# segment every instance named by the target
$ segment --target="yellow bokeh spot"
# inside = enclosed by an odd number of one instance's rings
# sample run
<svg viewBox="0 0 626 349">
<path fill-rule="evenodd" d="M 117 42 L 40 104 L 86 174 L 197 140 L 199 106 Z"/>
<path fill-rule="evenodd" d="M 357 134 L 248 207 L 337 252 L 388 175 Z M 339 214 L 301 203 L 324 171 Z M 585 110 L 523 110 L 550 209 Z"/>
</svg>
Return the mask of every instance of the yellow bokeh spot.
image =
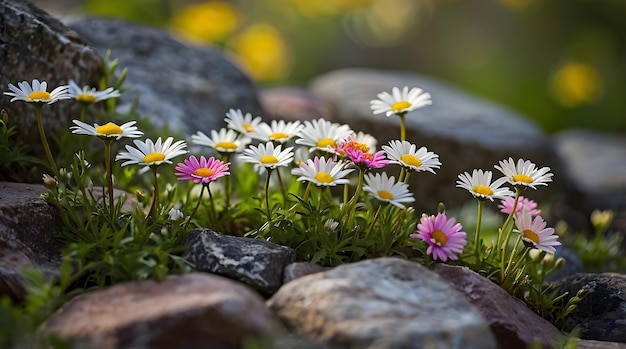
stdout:
<svg viewBox="0 0 626 349">
<path fill-rule="evenodd" d="M 419 167 L 422 165 L 422 161 L 417 157 L 415 155 L 409 154 L 405 154 L 401 156 L 400 160 L 404 163 L 411 166 Z"/>
<path fill-rule="evenodd" d="M 92 103 L 96 102 L 96 98 L 94 95 L 86 94 L 80 94 L 75 97 L 75 98 L 78 102 L 87 103 Z"/>
<path fill-rule="evenodd" d="M 321 139 L 316 142 L 316 146 L 322 148 L 330 147 L 335 148 L 337 147 L 336 143 L 333 139 L 329 138 L 324 138 L 322 139 Z"/>
<path fill-rule="evenodd" d="M 274 164 L 278 162 L 278 158 L 274 156 L 270 155 L 265 155 L 260 158 L 260 162 L 263 164 Z"/>
<path fill-rule="evenodd" d="M 482 185 L 476 185 L 478 186 L 474 186 L 472 189 L 475 193 L 483 195 L 490 196 L 494 194 L 493 190 L 488 186 Z"/>
<path fill-rule="evenodd" d="M 143 161 L 144 159 L 144 163 L 148 164 L 149 163 L 163 161 L 165 158 L 165 154 L 157 152 L 153 152 L 155 153 L 150 153 L 145 155 Z"/>
<path fill-rule="evenodd" d="M 291 65 L 291 52 L 282 34 L 274 27 L 268 24 L 263 23 L 259 23 L 251 26 L 233 39 L 230 45 L 240 63 L 245 67 L 256 80 L 263 81 L 274 80 L 285 76 Z"/>
<path fill-rule="evenodd" d="M 213 175 L 214 173 L 214 171 L 208 168 L 199 168 L 195 170 L 194 169 L 194 174 L 201 177 L 209 177 Z"/>
<path fill-rule="evenodd" d="M 215 144 L 215 148 L 218 149 L 235 150 L 238 148 L 236 144 L 232 142 L 226 141 L 222 141 L 224 142 L 219 142 Z"/>
<path fill-rule="evenodd" d="M 334 177 L 330 174 L 325 172 L 320 172 L 315 175 L 315 178 L 318 182 L 327 184 L 333 182 Z"/>
<path fill-rule="evenodd" d="M 277 132 L 270 134 L 269 137 L 272 140 L 282 139 L 285 138 L 289 138 L 289 136 L 287 133 L 281 132 Z"/>
<path fill-rule="evenodd" d="M 208 1 L 203 3 L 190 5 L 184 8 L 179 12 L 174 15 L 170 22 L 170 26 L 190 40 L 210 42 L 214 42 L 222 40 L 234 31 L 239 26 L 239 12 L 234 6 L 227 2 L 223 1 Z"/>
<path fill-rule="evenodd" d="M 551 83 L 554 96 L 557 101 L 564 106 L 569 107 L 575 107 L 594 102 L 599 96 L 602 90 L 603 82 L 601 75 L 593 66 L 587 64 L 570 62 L 562 66 L 554 75 Z"/>
<path fill-rule="evenodd" d="M 106 136 L 113 135 L 119 135 L 123 133 L 123 130 L 117 125 L 111 122 L 107 123 L 107 124 L 100 126 L 96 128 L 96 133 L 102 135 L 108 135 Z"/>
<path fill-rule="evenodd" d="M 50 99 L 51 97 L 50 93 L 49 93 L 45 91 L 34 91 L 29 94 L 29 98 L 32 100 L 41 100 L 46 101 Z"/>
<path fill-rule="evenodd" d="M 529 176 L 525 174 L 517 174 L 512 177 L 513 181 L 518 182 L 522 182 L 528 184 L 532 183 L 534 180 Z"/>
<path fill-rule="evenodd" d="M 530 230 L 526 229 L 528 230 L 523 230 L 523 236 L 524 238 L 533 242 L 536 244 L 540 243 L 539 242 L 539 236 L 534 231 Z"/>
<path fill-rule="evenodd" d="M 435 243 L 436 245 L 441 246 L 445 245 L 447 241 L 447 236 L 440 230 L 434 230 L 431 235 L 431 242 Z"/>
<path fill-rule="evenodd" d="M 394 111 L 400 111 L 405 109 L 411 107 L 411 105 L 409 102 L 405 101 L 400 101 L 395 103 L 394 102 L 391 106 L 391 109 Z"/>
<path fill-rule="evenodd" d="M 393 194 L 388 191 L 384 190 L 379 190 L 377 193 L 380 198 L 387 200 L 393 200 L 394 198 Z"/>
</svg>

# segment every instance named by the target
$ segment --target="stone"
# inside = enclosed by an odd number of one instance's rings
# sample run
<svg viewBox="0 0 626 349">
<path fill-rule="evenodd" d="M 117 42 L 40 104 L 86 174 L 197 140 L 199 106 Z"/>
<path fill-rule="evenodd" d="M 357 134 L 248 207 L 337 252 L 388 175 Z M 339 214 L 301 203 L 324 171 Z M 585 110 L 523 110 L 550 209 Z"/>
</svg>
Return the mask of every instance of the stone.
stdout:
<svg viewBox="0 0 626 349">
<path fill-rule="evenodd" d="M 601 341 L 578 339 L 576 341 L 576 348 L 579 349 L 626 349 L 626 344 L 624 343 Z"/>
<path fill-rule="evenodd" d="M 81 85 L 97 86 L 101 76 L 102 59 L 94 49 L 89 46 L 85 40 L 50 15 L 26 1 L 12 0 L 0 1 L 0 22 L 2 26 L 0 33 L 0 56 L 2 60 L 0 67 L 0 89 L 4 92 L 9 91 L 8 83 L 15 85 L 24 80 L 30 84 L 34 79 L 47 82 L 49 92 L 55 87 L 67 84 L 71 78 Z M 35 108 L 28 103 L 21 101 L 9 102 L 11 98 L 3 94 L 0 98 L 0 109 L 5 109 L 10 117 L 10 122 L 18 126 L 18 133 L 16 137 L 23 144 L 28 144 L 33 153 L 44 159 L 44 154 L 36 124 Z M 68 128 L 72 119 L 79 115 L 80 104 L 65 100 L 44 106 L 42 113 L 42 121 L 47 132 L 52 133 Z"/>
<path fill-rule="evenodd" d="M 535 313 L 522 301 L 509 295 L 506 291 L 491 281 L 485 278 L 466 267 L 454 266 L 440 263 L 435 266 L 434 271 L 464 295 L 467 300 L 477 307 L 488 323 L 496 337 L 500 348 L 528 348 L 533 342 L 538 341 L 545 347 L 549 347 L 553 345 L 559 340 L 561 333 L 555 326 Z"/>
<path fill-rule="evenodd" d="M 554 259 L 563 258 L 564 262 L 565 262 L 561 268 L 550 273 L 546 278 L 546 282 L 553 282 L 576 274 L 585 272 L 585 270 L 582 261 L 578 255 L 571 249 L 565 245 L 560 245 L 556 247 L 556 251 L 554 255 Z"/>
<path fill-rule="evenodd" d="M 287 121 L 304 120 L 314 120 L 323 117 L 330 121 L 331 113 L 327 109 L 325 104 L 306 89 L 286 86 L 265 88 L 260 91 L 259 98 L 265 112 L 263 120 L 283 120 Z"/>
<path fill-rule="evenodd" d="M 287 247 L 274 244 L 264 240 L 224 235 L 208 229 L 196 229 L 188 233 L 183 243 L 188 248 L 183 257 L 193 264 L 198 271 L 218 274 L 238 280 L 266 294 L 271 294 L 278 290 L 283 283 L 283 271 L 286 265 L 295 262 L 296 256 L 295 250 Z"/>
<path fill-rule="evenodd" d="M 557 324 L 561 330 L 568 332 L 578 327 L 580 331 L 579 338 L 593 340 L 626 343 L 626 275 L 614 273 L 587 274 L 583 273 L 569 277 L 558 282 L 558 288 L 560 292 L 569 292 L 570 297 L 576 295 L 579 290 L 584 289 L 589 292 L 570 314 Z"/>
<path fill-rule="evenodd" d="M 347 68 L 328 72 L 312 80 L 310 87 L 313 94 L 326 104 L 327 108 L 333 112 L 332 119 L 338 122 L 349 124 L 356 131 L 363 131 L 371 134 L 378 139 L 378 148 L 393 139 L 399 139 L 400 131 L 399 118 L 373 114 L 370 108 L 370 100 L 377 98 L 377 94 L 385 91 L 391 92 L 392 87 L 418 87 L 431 94 L 433 103 L 410 113 L 406 116 L 407 140 L 419 146 L 423 146 L 439 155 L 442 165 L 435 176 L 429 173 L 420 173 L 410 176 L 410 189 L 418 199 L 414 205 L 418 212 L 435 213 L 439 202 L 443 201 L 449 207 L 458 207 L 473 198 L 465 190 L 454 187 L 458 174 L 475 169 L 492 170 L 496 179 L 500 172 L 492 167 L 500 161 L 511 157 L 515 160 L 522 158 L 533 161 L 540 167 L 554 165 L 549 150 L 549 139 L 540 128 L 522 116 L 495 104 L 476 98 L 432 78 L 409 72 L 395 71 L 384 71 L 360 68 Z M 549 188 L 542 188 L 537 191 L 527 191 L 524 195 L 536 200 L 549 197 L 557 184 L 551 184 Z"/>
<path fill-rule="evenodd" d="M 312 341 L 324 344 L 329 348 L 496 348 L 495 342 L 488 325 L 477 310 L 455 289 L 422 265 L 401 258 L 378 258 L 338 266 L 330 270 L 301 277 L 281 287 L 266 303 L 285 324 L 300 336 Z"/>
<path fill-rule="evenodd" d="M 166 31 L 121 20 L 85 17 L 69 17 L 65 21 L 71 28 L 85 37 L 102 55 L 110 49 L 112 58 L 118 59 L 120 70 L 128 67 L 128 76 L 124 85 L 126 89 L 119 100 L 118 111 L 124 114 L 132 109 L 137 101 L 136 112 L 142 116 L 147 116 L 156 127 L 163 128 L 189 135 L 199 131 L 209 134 L 210 130 L 225 127 L 225 114 L 231 108 L 240 109 L 245 113 L 249 112 L 255 115 L 263 114 L 257 95 L 257 90 L 250 77 L 245 74 L 219 49 L 207 46 L 197 46 L 180 41 Z"/>
<path fill-rule="evenodd" d="M 284 268 L 283 275 L 283 284 L 287 283 L 303 276 L 315 273 L 324 271 L 330 269 L 330 268 L 319 265 L 306 262 L 298 262 L 289 264 Z"/>
<path fill-rule="evenodd" d="M 219 276 L 201 273 L 193 273 L 182 275 L 169 275 L 161 282 L 150 280 L 122 283 L 78 296 L 67 302 L 50 317 L 46 324 L 47 333 L 66 339 L 76 340 L 78 347 L 106 349 L 111 348 L 227 348 L 240 348 L 244 339 L 256 338 L 261 339 L 271 337 L 273 316 L 264 305 L 263 300 L 257 293 L 241 284 Z"/>
</svg>

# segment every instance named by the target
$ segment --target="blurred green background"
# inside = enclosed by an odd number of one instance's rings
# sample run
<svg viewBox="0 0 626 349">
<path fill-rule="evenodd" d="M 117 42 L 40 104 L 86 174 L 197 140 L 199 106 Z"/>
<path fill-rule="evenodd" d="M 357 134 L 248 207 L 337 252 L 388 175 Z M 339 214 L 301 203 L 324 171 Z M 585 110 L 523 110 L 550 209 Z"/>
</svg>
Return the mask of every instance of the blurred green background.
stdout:
<svg viewBox="0 0 626 349">
<path fill-rule="evenodd" d="M 532 119 L 548 133 L 572 127 L 626 132 L 625 102 L 626 66 L 626 1 L 622 0 L 260 0 L 204 1 L 176 0 L 64 0 L 64 5 L 58 1 L 39 1 L 39 6 L 55 9 L 65 5 L 64 11 L 115 17 L 169 29 L 178 36 L 199 43 L 221 47 L 244 66 L 261 86 L 282 85 L 304 85 L 321 73 L 343 67 L 366 67 L 410 71 L 439 78 L 476 95 L 492 100 L 518 111 Z"/>
</svg>

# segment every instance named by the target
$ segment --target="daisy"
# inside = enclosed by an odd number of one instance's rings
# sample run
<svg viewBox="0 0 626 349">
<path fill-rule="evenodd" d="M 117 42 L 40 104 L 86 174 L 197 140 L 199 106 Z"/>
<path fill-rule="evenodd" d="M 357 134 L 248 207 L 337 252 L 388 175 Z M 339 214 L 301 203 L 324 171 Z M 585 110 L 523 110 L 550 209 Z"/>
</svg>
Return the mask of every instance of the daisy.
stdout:
<svg viewBox="0 0 626 349">
<path fill-rule="evenodd" d="M 509 183 L 520 189 L 530 187 L 536 189 L 535 185 L 546 185 L 553 180 L 551 178 L 553 175 L 548 167 L 544 167 L 539 170 L 535 164 L 528 160 L 519 159 L 516 165 L 512 158 L 499 162 L 499 165 L 493 166 L 503 173 Z"/>
<path fill-rule="evenodd" d="M 537 209 L 538 204 L 534 200 L 528 199 L 523 196 L 519 196 L 517 206 L 515 212 L 517 214 L 521 213 L 524 208 L 533 216 L 537 216 L 541 214 L 541 210 Z M 508 196 L 503 199 L 498 207 L 502 213 L 510 214 L 513 208 L 515 197 Z"/>
<path fill-rule="evenodd" d="M 311 182 L 318 186 L 334 186 L 338 184 L 346 184 L 350 181 L 344 177 L 355 169 L 344 169 L 345 163 L 341 161 L 335 162 L 332 158 L 326 159 L 323 157 L 316 157 L 312 160 L 310 159 L 305 163 L 301 164 L 298 168 L 293 169 L 291 172 L 294 176 L 299 175 L 298 181 L 306 181 Z"/>
<path fill-rule="evenodd" d="M 140 140 L 134 140 L 135 147 L 127 145 L 125 147 L 128 152 L 122 152 L 117 155 L 116 160 L 127 160 L 120 165 L 125 166 L 131 164 L 136 164 L 146 166 L 139 172 L 141 173 L 145 172 L 152 166 L 158 166 L 164 163 L 172 164 L 171 159 L 177 156 L 182 155 L 187 153 L 185 142 L 181 140 L 173 143 L 173 137 L 168 137 L 163 143 L 161 137 L 159 137 L 155 143 L 151 139 L 147 139 L 145 142 Z"/>
<path fill-rule="evenodd" d="M 401 209 L 406 208 L 402 203 L 414 202 L 415 200 L 408 189 L 408 184 L 401 182 L 395 183 L 395 176 L 388 177 L 383 171 L 382 175 L 378 173 L 374 175 L 372 174 L 367 174 L 365 178 L 366 185 L 362 188 L 372 196 L 378 200 L 387 202 Z"/>
<path fill-rule="evenodd" d="M 348 125 L 341 125 L 337 123 L 333 123 L 321 118 L 320 119 L 311 121 L 305 121 L 303 127 L 297 135 L 301 138 L 296 140 L 296 144 L 304 145 L 309 147 L 311 153 L 317 149 L 328 152 L 334 153 L 338 141 L 350 135 L 352 132 Z"/>
<path fill-rule="evenodd" d="M 424 147 L 422 147 L 416 150 L 417 146 L 406 141 L 391 140 L 389 146 L 385 145 L 381 147 L 386 153 L 391 163 L 397 164 L 411 171 L 419 172 L 420 171 L 428 171 L 434 174 L 435 173 L 434 169 L 439 169 L 441 165 L 437 154 L 430 152 Z"/>
<path fill-rule="evenodd" d="M 78 120 L 73 120 L 74 126 L 70 127 L 73 134 L 77 134 L 97 136 L 102 139 L 113 139 L 118 140 L 122 138 L 122 137 L 135 138 L 142 136 L 143 132 L 139 131 L 135 125 L 137 121 L 132 121 L 125 123 L 120 126 L 114 123 L 110 122 L 104 125 L 99 125 L 95 122 L 92 126 Z"/>
<path fill-rule="evenodd" d="M 377 139 L 369 134 L 360 131 L 353 135 L 352 139 L 357 142 L 365 144 L 370 150 L 370 152 L 375 152 L 376 147 L 378 143 Z"/>
<path fill-rule="evenodd" d="M 403 114 L 424 106 L 432 104 L 430 93 L 425 93 L 422 89 L 416 88 L 409 88 L 405 86 L 402 91 L 397 87 L 392 87 L 392 93 L 384 92 L 377 94 L 378 99 L 372 100 L 370 102 L 370 106 L 374 114 L 385 113 L 387 117 L 388 117 L 394 114 Z"/>
<path fill-rule="evenodd" d="M 426 252 L 436 260 L 438 259 L 445 262 L 448 259 L 455 260 L 459 259 L 456 254 L 460 254 L 467 243 L 465 232 L 461 231 L 462 227 L 460 223 L 456 223 L 456 219 L 452 218 L 448 219 L 444 213 L 438 213 L 437 216 L 432 215 L 428 216 L 424 215 L 417 226 L 417 233 L 411 234 L 411 237 L 420 239 L 429 245 Z"/>
<path fill-rule="evenodd" d="M 227 127 L 236 131 L 244 135 L 255 131 L 257 127 L 262 121 L 260 116 L 253 118 L 252 113 L 246 113 L 245 116 L 240 109 L 230 109 L 226 114 L 225 122 L 227 123 Z"/>
<path fill-rule="evenodd" d="M 495 199 L 503 199 L 508 196 L 512 196 L 513 192 L 508 188 L 501 188 L 500 186 L 508 180 L 503 177 L 491 183 L 492 173 L 491 171 L 484 171 L 480 169 L 474 169 L 471 175 L 467 172 L 458 175 L 457 187 L 463 188 L 467 190 L 478 200 L 484 200 L 488 199 L 492 201 Z"/>
<path fill-rule="evenodd" d="M 350 137 L 343 141 L 335 151 L 336 153 L 349 159 L 353 165 L 363 169 L 368 169 L 381 168 L 387 165 L 390 162 L 386 159 L 384 151 L 380 151 L 373 154 L 370 152 L 371 148 L 367 145 L 356 141 Z"/>
<path fill-rule="evenodd" d="M 196 157 L 192 155 L 189 159 L 185 159 L 183 163 L 179 163 L 175 168 L 177 176 L 179 180 L 191 180 L 195 183 L 207 184 L 216 180 L 219 178 L 230 174 L 229 169 L 229 164 L 211 157 L 208 159 L 201 155 L 199 162 Z"/>
<path fill-rule="evenodd" d="M 262 143 L 257 146 L 251 145 L 243 151 L 243 154 L 239 156 L 240 160 L 253 164 L 255 170 L 261 174 L 267 169 L 275 169 L 275 168 L 289 165 L 293 159 L 293 147 L 288 147 L 283 150 L 281 145 L 274 146 L 273 142 L 268 142 L 264 144 Z"/>
<path fill-rule="evenodd" d="M 540 216 L 533 217 L 530 211 L 523 209 L 521 213 L 515 215 L 515 224 L 519 233 L 524 241 L 531 244 L 535 248 L 550 253 L 555 253 L 555 246 L 561 245 L 553 228 L 546 228 L 546 223 L 542 217 Z"/>
<path fill-rule="evenodd" d="M 71 98 L 73 98 L 79 102 L 85 104 L 89 104 L 109 99 L 114 98 L 120 97 L 120 92 L 112 87 L 107 88 L 101 91 L 97 91 L 96 88 L 85 86 L 81 88 L 77 83 L 70 79 L 69 84 L 69 88 L 68 92 Z"/>
<path fill-rule="evenodd" d="M 64 85 L 57 87 L 50 92 L 47 92 L 47 82 L 34 79 L 32 82 L 32 86 L 25 81 L 18 83 L 19 88 L 9 82 L 8 87 L 12 92 L 4 92 L 4 94 L 13 97 L 10 102 L 20 100 L 31 103 L 44 104 L 51 104 L 57 101 L 71 98 L 68 92 L 69 87 L 68 85 Z"/>
<path fill-rule="evenodd" d="M 214 130 L 211 130 L 211 138 L 202 132 L 198 131 L 196 134 L 191 136 L 192 143 L 210 147 L 221 153 L 232 153 L 241 151 L 244 148 L 250 143 L 250 138 L 246 137 L 239 137 L 239 135 L 234 129 L 221 128 L 218 133 Z"/>
<path fill-rule="evenodd" d="M 183 212 L 177 209 L 173 208 L 171 208 L 168 213 L 168 216 L 169 220 L 176 221 L 181 219 L 185 217 L 184 216 Z"/>
<path fill-rule="evenodd" d="M 255 129 L 255 131 L 250 132 L 248 135 L 253 138 L 266 142 L 272 141 L 280 143 L 284 143 L 297 135 L 304 126 L 299 121 L 289 122 L 272 120 L 270 124 L 264 123 L 260 123 Z"/>
</svg>

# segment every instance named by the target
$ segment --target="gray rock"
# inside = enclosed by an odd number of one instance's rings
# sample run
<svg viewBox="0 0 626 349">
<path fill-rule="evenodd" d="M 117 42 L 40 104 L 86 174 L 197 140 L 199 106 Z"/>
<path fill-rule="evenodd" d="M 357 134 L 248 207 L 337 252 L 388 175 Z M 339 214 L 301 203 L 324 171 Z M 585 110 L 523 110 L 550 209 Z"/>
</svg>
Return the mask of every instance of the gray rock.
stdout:
<svg viewBox="0 0 626 349">
<path fill-rule="evenodd" d="M 613 273 L 603 273 L 601 274 L 579 274 L 562 280 L 558 283 L 560 292 L 569 292 L 569 296 L 575 296 L 580 289 L 585 289 L 589 292 L 572 312 L 561 322 L 557 324 L 560 329 L 568 332 L 576 328 L 580 328 L 580 338 L 594 340 L 626 343 L 626 275 Z"/>
<path fill-rule="evenodd" d="M 390 92 L 392 87 L 419 87 L 431 94 L 433 104 L 409 113 L 405 118 L 407 125 L 407 140 L 419 146 L 424 146 L 439 155 L 442 166 L 436 175 L 421 172 L 410 177 L 410 188 L 418 199 L 414 205 L 418 211 L 435 212 L 441 200 L 449 207 L 456 207 L 471 199 L 466 191 L 455 187 L 458 174 L 475 169 L 492 170 L 496 179 L 500 172 L 492 167 L 510 156 L 514 159 L 523 158 L 533 161 L 540 167 L 552 165 L 552 157 L 548 150 L 549 139 L 538 127 L 520 115 L 499 106 L 466 94 L 434 79 L 408 72 L 394 72 L 352 68 L 329 72 L 314 79 L 310 87 L 314 95 L 327 104 L 335 121 L 350 124 L 353 129 L 370 133 L 377 138 L 380 146 L 393 139 L 399 139 L 399 118 L 373 114 L 370 108 L 370 100 L 377 98 L 377 94 L 385 91 Z M 549 196 L 547 187 L 537 191 L 527 191 L 524 195 L 534 199 Z"/>
<path fill-rule="evenodd" d="M 83 17 L 66 19 L 68 25 L 82 35 L 103 54 L 109 49 L 113 58 L 119 59 L 119 68 L 128 68 L 128 77 L 125 84 L 127 89 L 120 99 L 119 111 L 128 111 L 138 97 L 137 113 L 146 116 L 158 127 L 164 127 L 190 135 L 200 130 L 208 134 L 209 130 L 225 127 L 225 114 L 231 107 L 256 115 L 263 114 L 256 93 L 256 89 L 251 80 L 218 49 L 205 46 L 196 46 L 179 41 L 164 30 L 132 24 L 126 21 Z"/>
<path fill-rule="evenodd" d="M 276 87 L 266 88 L 260 91 L 259 98 L 265 112 L 265 119 L 269 120 L 273 119 L 290 121 L 297 120 L 311 120 L 323 117 L 327 119 L 331 117 L 330 112 L 322 102 L 306 89 L 282 86 Z"/>
<path fill-rule="evenodd" d="M 379 258 L 339 266 L 331 270 L 302 277 L 284 285 L 266 304 L 291 328 L 298 334 L 307 339 L 326 344 L 330 348 L 496 348 L 495 342 L 488 325 L 476 309 L 461 294 L 422 265 L 398 258 Z"/>
<path fill-rule="evenodd" d="M 76 297 L 65 304 L 51 316 L 46 325 L 47 332 L 63 338 L 76 340 L 79 346 L 99 349 L 118 348 L 240 348 L 244 339 L 269 337 L 272 333 L 272 315 L 265 306 L 261 297 L 249 288 L 220 276 L 199 273 L 180 275 L 169 275 L 161 282 L 146 280 L 119 284 Z"/>
<path fill-rule="evenodd" d="M 22 81 L 30 82 L 34 79 L 48 82 L 48 92 L 58 86 L 67 84 L 71 78 L 81 84 L 96 86 L 100 79 L 102 59 L 79 35 L 45 12 L 25 1 L 13 0 L 0 1 L 0 22 L 2 26 L 0 33 L 0 88 L 3 92 L 8 91 L 8 83 L 16 84 Z M 11 98 L 2 94 L 0 98 L 0 109 L 5 109 L 11 118 L 11 122 L 18 126 L 18 139 L 25 144 L 31 145 L 34 152 L 44 157 L 36 125 L 35 109 L 28 103 L 21 101 L 9 102 Z M 42 121 L 47 131 L 51 133 L 69 127 L 71 120 L 79 114 L 80 105 L 69 101 L 60 101 L 44 107 Z"/>
<path fill-rule="evenodd" d="M 576 342 L 576 348 L 579 349 L 626 349 L 626 344 L 622 343 L 614 342 L 600 341 L 577 339 Z"/>
<path fill-rule="evenodd" d="M 319 265 L 306 262 L 295 262 L 297 263 L 292 263 L 286 266 L 283 273 L 283 283 L 285 284 L 298 278 L 311 274 L 324 271 L 330 269 L 330 268 Z"/>
<path fill-rule="evenodd" d="M 280 288 L 283 282 L 283 271 L 286 265 L 295 262 L 296 253 L 293 249 L 262 240 L 256 239 L 223 235 L 208 229 L 195 229 L 186 236 L 183 245 L 190 247 L 183 257 L 194 264 L 197 271 L 215 273 L 238 280 L 264 293 L 271 294 Z"/>
<path fill-rule="evenodd" d="M 582 262 L 578 255 L 573 251 L 565 245 L 556 246 L 556 251 L 554 255 L 554 259 L 563 258 L 565 262 L 562 268 L 555 271 L 550 274 L 546 277 L 546 282 L 553 282 L 576 274 L 585 272 L 585 270 Z"/>
<path fill-rule="evenodd" d="M 560 337 L 560 332 L 555 326 L 535 313 L 524 303 L 520 300 L 511 296 L 505 291 L 493 282 L 483 277 L 466 267 L 452 266 L 445 264 L 437 264 L 434 271 L 459 291 L 463 293 L 468 301 L 477 307 L 489 324 L 501 348 L 528 348 L 533 342 L 538 341 L 545 347 L 549 347 L 555 344 Z"/>
</svg>

